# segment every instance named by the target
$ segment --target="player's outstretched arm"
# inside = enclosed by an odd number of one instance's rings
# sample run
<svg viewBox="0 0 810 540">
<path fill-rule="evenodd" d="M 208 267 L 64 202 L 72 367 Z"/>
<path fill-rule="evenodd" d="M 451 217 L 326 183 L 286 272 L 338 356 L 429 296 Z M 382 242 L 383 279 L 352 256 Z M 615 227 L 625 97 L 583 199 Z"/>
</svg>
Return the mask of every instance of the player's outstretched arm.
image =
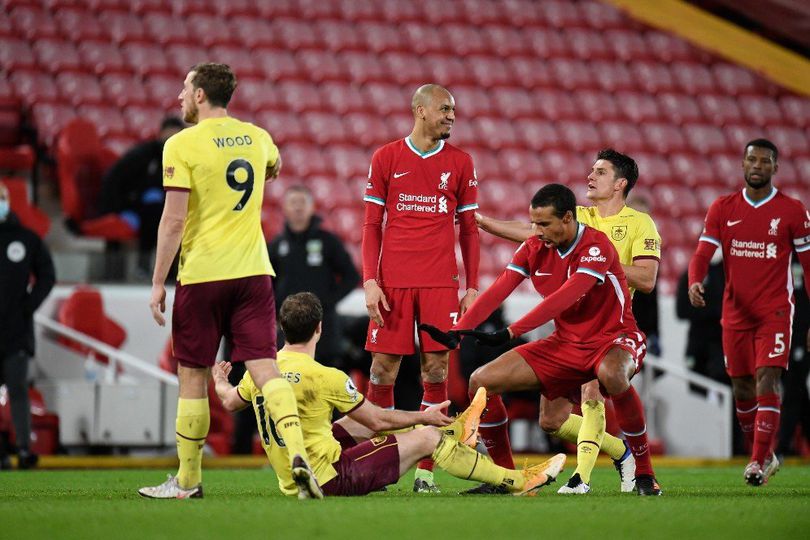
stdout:
<svg viewBox="0 0 810 540">
<path fill-rule="evenodd" d="M 245 408 L 248 404 L 240 397 L 237 388 L 230 384 L 228 380 L 228 376 L 231 371 L 232 367 L 229 362 L 216 362 L 211 369 L 211 373 L 215 384 L 215 391 L 223 404 L 225 409 L 232 412 Z"/>
<path fill-rule="evenodd" d="M 545 298 L 542 302 L 523 317 L 508 327 L 512 336 L 517 337 L 536 328 L 557 317 L 576 302 L 593 287 L 597 284 L 597 279 L 593 275 L 582 273 L 574 273 L 559 289 Z"/>
<path fill-rule="evenodd" d="M 423 411 L 408 411 L 383 409 L 365 400 L 360 406 L 346 415 L 351 419 L 367 427 L 376 433 L 412 427 L 418 425 L 430 425 L 442 427 L 451 424 L 452 420 L 440 411 L 450 405 L 450 400 L 430 407 Z"/>
<path fill-rule="evenodd" d="M 519 243 L 523 242 L 532 236 L 533 232 L 532 224 L 526 222 L 498 220 L 481 214 L 476 211 L 475 216 L 476 223 L 482 230 L 499 237 Z"/>
</svg>

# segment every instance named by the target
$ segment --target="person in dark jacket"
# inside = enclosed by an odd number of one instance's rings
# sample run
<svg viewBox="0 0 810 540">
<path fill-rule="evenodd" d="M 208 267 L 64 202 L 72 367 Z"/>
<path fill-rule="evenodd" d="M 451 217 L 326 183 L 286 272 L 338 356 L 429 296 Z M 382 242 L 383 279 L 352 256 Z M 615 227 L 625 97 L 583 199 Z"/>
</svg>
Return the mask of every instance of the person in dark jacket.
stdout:
<svg viewBox="0 0 810 540">
<path fill-rule="evenodd" d="M 304 291 L 312 292 L 322 301 L 324 312 L 323 325 L 324 331 L 316 351 L 316 359 L 322 364 L 335 367 L 342 355 L 341 339 L 342 331 L 336 309 L 338 302 L 351 292 L 359 282 L 359 274 L 347 251 L 337 236 L 321 228 L 322 219 L 315 214 L 314 198 L 310 190 L 301 184 L 287 188 L 283 200 L 283 211 L 285 218 L 284 230 L 268 246 L 270 258 L 276 274 L 275 282 L 276 304 L 279 308 L 287 296 Z"/>
<path fill-rule="evenodd" d="M 30 449 L 31 420 L 27 383 L 29 361 L 34 352 L 33 314 L 50 292 L 55 282 L 55 271 L 49 251 L 37 234 L 21 225 L 16 215 L 11 212 L 8 188 L 0 182 L 0 383 L 5 383 L 9 396 L 13 423 L 16 435 L 19 468 L 26 469 L 35 466 L 38 458 Z M 0 438 L 0 468 L 8 468 L 9 464 L 5 442 Z"/>
<path fill-rule="evenodd" d="M 156 244 L 158 226 L 163 208 L 164 194 L 163 185 L 162 154 L 165 141 L 170 137 L 183 129 L 185 125 L 179 117 L 169 116 L 162 120 L 157 137 L 140 143 L 130 149 L 108 170 L 103 179 L 99 203 L 101 213 L 117 213 L 134 229 L 138 232 L 138 257 L 137 266 L 140 273 L 147 276 L 151 275 L 151 256 Z"/>
</svg>

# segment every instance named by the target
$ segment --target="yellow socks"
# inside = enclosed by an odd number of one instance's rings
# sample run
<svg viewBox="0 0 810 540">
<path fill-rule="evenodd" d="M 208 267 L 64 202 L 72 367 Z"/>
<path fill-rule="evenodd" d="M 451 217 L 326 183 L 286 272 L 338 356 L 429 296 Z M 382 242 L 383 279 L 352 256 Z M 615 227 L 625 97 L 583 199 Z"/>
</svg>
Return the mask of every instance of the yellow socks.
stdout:
<svg viewBox="0 0 810 540">
<path fill-rule="evenodd" d="M 187 399 L 179 398 L 178 402 L 176 422 L 176 441 L 179 466 L 177 477 L 180 488 L 189 489 L 201 483 L 201 465 L 204 443 L 209 429 L 210 421 L 209 404 L 207 398 L 197 399 Z"/>
<path fill-rule="evenodd" d="M 580 429 L 583 422 L 583 418 L 572 413 L 559 429 L 550 434 L 559 438 L 573 443 L 577 443 Z M 605 433 L 601 446 L 602 451 L 609 455 L 614 460 L 619 460 L 624 454 L 626 449 L 623 440 L 616 437 L 608 433 Z"/>
<path fill-rule="evenodd" d="M 301 430 L 301 425 L 294 392 L 290 384 L 284 378 L 275 378 L 270 380 L 262 386 L 261 391 L 273 422 L 279 435 L 283 439 L 291 461 L 295 455 L 301 455 L 309 464 L 309 459 L 305 447 Z"/>
<path fill-rule="evenodd" d="M 590 484 L 591 473 L 595 465 L 600 448 L 605 435 L 605 403 L 595 400 L 589 400 L 582 404 L 583 417 L 577 440 L 577 467 L 574 473 L 578 473 L 583 482 Z"/>
<path fill-rule="evenodd" d="M 436 464 L 454 476 L 466 480 L 472 480 L 498 486 L 502 485 L 513 491 L 518 491 L 523 488 L 524 480 L 522 472 L 503 468 L 497 465 L 488 458 L 469 447 L 460 443 L 449 435 L 443 434 L 439 444 L 431 456 Z"/>
</svg>

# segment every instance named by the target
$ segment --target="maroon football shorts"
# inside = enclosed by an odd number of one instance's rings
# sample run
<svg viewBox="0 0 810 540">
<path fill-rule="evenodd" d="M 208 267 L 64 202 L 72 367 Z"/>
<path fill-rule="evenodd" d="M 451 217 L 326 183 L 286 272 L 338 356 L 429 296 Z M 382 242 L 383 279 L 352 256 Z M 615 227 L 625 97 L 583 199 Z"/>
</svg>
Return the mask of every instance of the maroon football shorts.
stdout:
<svg viewBox="0 0 810 540">
<path fill-rule="evenodd" d="M 451 287 L 442 288 L 382 288 L 391 311 L 386 311 L 380 307 L 385 326 L 379 327 L 374 321 L 370 321 L 365 349 L 369 351 L 397 355 L 408 355 L 415 352 L 414 340 L 415 332 L 415 324 L 422 323 L 430 324 L 444 331 L 448 331 L 459 317 L 459 305 L 458 290 Z M 448 349 L 432 339 L 426 333 L 419 331 L 419 338 L 422 352 L 434 352 L 445 351 Z"/>
<path fill-rule="evenodd" d="M 590 346 L 561 340 L 555 333 L 544 339 L 519 346 L 515 349 L 532 368 L 539 380 L 542 388 L 541 393 L 549 400 L 564 397 L 579 402 L 582 385 L 597 378 L 598 369 L 601 362 L 611 348 L 617 347 L 627 351 L 631 356 L 638 372 L 642 364 L 646 351 L 646 340 L 642 333 L 634 331 L 626 334 L 622 334 Z"/>
<path fill-rule="evenodd" d="M 321 486 L 325 495 L 330 496 L 361 496 L 378 490 L 385 486 L 396 483 L 399 478 L 399 452 L 396 437 L 392 435 L 387 435 L 368 440 L 350 448 L 343 450 L 337 462 L 332 464 L 338 475 Z"/>
<path fill-rule="evenodd" d="M 726 371 L 730 377 L 755 376 L 757 369 L 763 367 L 779 367 L 784 369 L 788 368 L 792 334 L 791 319 L 767 322 L 755 328 L 741 330 L 723 329 L 722 340 Z"/>
<path fill-rule="evenodd" d="M 235 279 L 177 286 L 172 313 L 172 334 L 173 354 L 180 364 L 189 367 L 213 367 L 222 336 L 228 338 L 232 344 L 231 362 L 235 362 L 276 357 L 276 330 L 275 305 L 272 281 L 268 274 Z"/>
<path fill-rule="evenodd" d="M 337 423 L 332 423 L 332 436 L 338 441 L 340 445 L 342 450 L 346 450 L 357 445 L 357 441 L 351 436 L 347 430 Z"/>
</svg>

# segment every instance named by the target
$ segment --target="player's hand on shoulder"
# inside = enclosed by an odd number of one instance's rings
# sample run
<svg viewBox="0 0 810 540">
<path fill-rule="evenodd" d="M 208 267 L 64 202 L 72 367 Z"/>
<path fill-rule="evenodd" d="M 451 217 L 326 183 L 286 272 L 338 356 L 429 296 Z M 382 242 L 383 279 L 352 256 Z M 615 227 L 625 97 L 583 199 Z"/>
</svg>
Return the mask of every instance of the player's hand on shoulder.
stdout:
<svg viewBox="0 0 810 540">
<path fill-rule="evenodd" d="M 381 327 L 385 326 L 380 308 L 380 303 L 386 311 L 391 311 L 384 293 L 377 283 L 375 279 L 369 279 L 363 284 L 365 295 L 366 306 L 370 319 Z"/>
<path fill-rule="evenodd" d="M 444 402 L 427 407 L 422 413 L 422 422 L 426 425 L 430 425 L 439 427 L 443 427 L 450 424 L 454 421 L 442 412 L 442 409 L 446 409 L 451 404 L 450 400 L 443 401 Z"/>
<path fill-rule="evenodd" d="M 691 304 L 695 307 L 705 307 L 706 303 L 704 297 L 705 290 L 702 283 L 693 283 L 688 290 L 688 296 Z"/>
<path fill-rule="evenodd" d="M 166 293 L 164 284 L 153 284 L 149 305 L 154 319 L 160 326 L 165 326 L 165 319 L 163 315 L 165 312 L 165 299 Z"/>
</svg>

